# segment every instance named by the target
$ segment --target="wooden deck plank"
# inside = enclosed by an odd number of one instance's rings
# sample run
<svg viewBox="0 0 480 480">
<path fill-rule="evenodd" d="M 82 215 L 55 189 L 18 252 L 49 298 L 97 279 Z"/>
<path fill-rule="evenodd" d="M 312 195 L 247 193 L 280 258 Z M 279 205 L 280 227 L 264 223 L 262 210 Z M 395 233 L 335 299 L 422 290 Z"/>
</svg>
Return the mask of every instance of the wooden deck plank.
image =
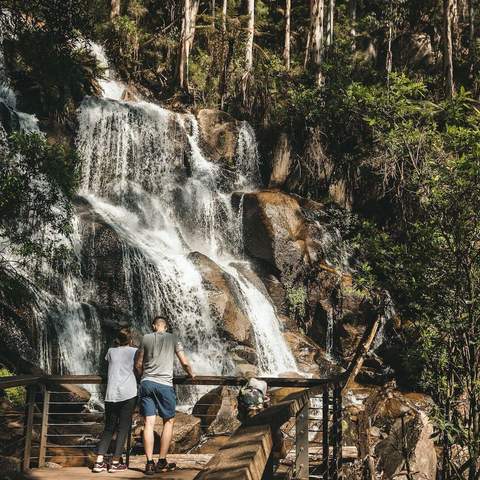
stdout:
<svg viewBox="0 0 480 480">
<path fill-rule="evenodd" d="M 195 480 L 238 480 L 242 479 L 255 480 L 260 480 L 271 452 L 273 445 L 272 435 L 270 426 L 266 425 L 240 427 L 230 438 L 226 445 L 222 447 L 207 465 L 203 471 L 199 473 Z"/>
<path fill-rule="evenodd" d="M 112 479 L 112 474 L 105 472 L 94 474 L 87 467 L 67 467 L 59 469 L 36 469 L 31 471 L 28 478 L 32 480 L 85 480 L 95 478 L 108 478 Z M 179 469 L 174 472 L 159 473 L 148 477 L 153 479 L 174 480 L 193 480 L 197 474 L 199 470 L 181 470 Z M 141 468 L 135 468 L 122 472 L 117 472 L 114 474 L 115 478 L 128 479 L 132 479 L 146 478 Z"/>
<path fill-rule="evenodd" d="M 168 455 L 168 461 L 177 463 L 177 470 L 173 472 L 158 473 L 149 478 L 168 480 L 192 480 L 213 456 L 209 454 L 178 454 L 176 455 Z M 105 472 L 93 474 L 89 468 L 85 467 L 65 467 L 56 469 L 48 468 L 32 469 L 26 477 L 29 480 L 82 480 L 98 478 L 108 478 L 112 479 L 112 474 Z M 130 469 L 124 472 L 117 472 L 114 474 L 115 478 L 128 479 L 136 479 L 145 477 L 143 471 L 145 463 L 145 456 L 132 456 L 130 459 Z"/>
</svg>

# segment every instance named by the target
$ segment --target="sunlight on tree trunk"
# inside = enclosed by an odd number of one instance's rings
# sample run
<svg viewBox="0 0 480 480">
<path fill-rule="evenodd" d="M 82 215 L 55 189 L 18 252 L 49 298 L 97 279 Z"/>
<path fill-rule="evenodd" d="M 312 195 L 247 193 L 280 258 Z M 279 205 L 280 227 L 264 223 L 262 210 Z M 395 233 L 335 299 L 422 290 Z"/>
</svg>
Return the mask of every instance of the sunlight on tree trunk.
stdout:
<svg viewBox="0 0 480 480">
<path fill-rule="evenodd" d="M 286 69 L 289 70 L 290 68 L 290 45 L 291 23 L 291 0 L 285 0 L 285 38 L 283 56 L 285 64 Z"/>
<path fill-rule="evenodd" d="M 327 23 L 326 45 L 329 46 L 333 44 L 334 29 L 335 7 L 335 0 L 329 0 L 329 5 Z"/>
<path fill-rule="evenodd" d="M 196 18 L 199 6 L 199 0 L 184 0 L 184 13 L 182 25 L 182 30 L 180 50 L 179 75 L 179 83 L 180 87 L 188 90 L 188 78 L 189 58 L 193 43 L 195 32 Z"/>
<path fill-rule="evenodd" d="M 254 36 L 255 14 L 255 0 L 248 0 L 248 16 L 247 37 L 245 55 L 245 71 L 242 80 L 243 99 L 245 104 L 247 95 L 247 88 L 253 66 L 253 50 Z"/>
<path fill-rule="evenodd" d="M 447 97 L 452 98 L 455 93 L 453 65 L 453 52 L 452 29 L 452 20 L 454 12 L 454 0 L 443 0 L 444 32 L 444 36 L 443 40 L 444 46 L 444 68 L 445 88 Z"/>
<path fill-rule="evenodd" d="M 349 0 L 348 5 L 348 12 L 350 19 L 351 22 L 350 33 L 352 40 L 352 51 L 355 51 L 356 47 L 355 43 L 356 35 L 356 28 L 357 6 L 357 0 Z"/>
<path fill-rule="evenodd" d="M 316 84 L 319 86 L 323 85 L 324 80 L 322 70 L 323 47 L 324 35 L 324 0 L 311 0 L 311 28 L 310 41 L 311 43 L 310 48 L 312 49 L 313 57 L 313 62 L 315 69 Z"/>
<path fill-rule="evenodd" d="M 227 16 L 228 0 L 223 0 L 222 11 L 222 32 L 225 33 L 226 31 Z"/>
<path fill-rule="evenodd" d="M 110 19 L 112 20 L 119 16 L 120 15 L 120 11 L 121 1 L 119 0 L 111 0 L 111 8 Z"/>
</svg>

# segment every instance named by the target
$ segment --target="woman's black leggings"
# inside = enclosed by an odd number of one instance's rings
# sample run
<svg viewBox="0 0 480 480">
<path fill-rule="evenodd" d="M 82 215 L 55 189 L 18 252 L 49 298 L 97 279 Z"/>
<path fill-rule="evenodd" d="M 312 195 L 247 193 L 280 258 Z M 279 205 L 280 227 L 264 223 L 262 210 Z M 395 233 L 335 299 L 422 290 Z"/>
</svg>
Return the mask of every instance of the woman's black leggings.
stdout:
<svg viewBox="0 0 480 480">
<path fill-rule="evenodd" d="M 98 446 L 97 453 L 100 455 L 105 455 L 108 451 L 114 432 L 117 431 L 116 444 L 114 454 L 116 458 L 121 457 L 123 453 L 126 439 L 130 428 L 132 415 L 136 405 L 137 397 L 132 397 L 134 398 L 119 402 L 105 402 L 105 425 L 103 433 Z"/>
</svg>

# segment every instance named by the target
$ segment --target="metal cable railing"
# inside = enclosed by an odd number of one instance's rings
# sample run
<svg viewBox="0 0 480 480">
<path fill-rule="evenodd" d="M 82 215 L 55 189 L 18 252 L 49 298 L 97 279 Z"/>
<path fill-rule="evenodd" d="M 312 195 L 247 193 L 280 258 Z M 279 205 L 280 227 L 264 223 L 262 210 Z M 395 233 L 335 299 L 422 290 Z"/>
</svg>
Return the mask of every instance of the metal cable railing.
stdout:
<svg viewBox="0 0 480 480">
<path fill-rule="evenodd" d="M 90 410 L 88 399 L 79 397 L 61 385 L 101 384 L 105 381 L 101 376 L 56 376 L 36 377 L 30 376 L 25 378 L 26 402 L 24 411 L 0 410 L 0 434 L 3 428 L 13 431 L 12 422 L 16 422 L 17 435 L 3 445 L 0 437 L 0 456 L 8 455 L 20 460 L 23 470 L 44 466 L 47 461 L 79 466 L 91 463 L 103 428 L 103 412 Z M 271 388 L 306 388 L 308 401 L 300 406 L 283 424 L 282 430 L 286 446 L 286 456 L 276 463 L 283 468 L 289 468 L 297 479 L 317 478 L 338 480 L 342 460 L 342 436 L 341 419 L 342 413 L 341 390 L 341 379 L 267 378 L 267 382 Z M 193 381 L 185 377 L 176 377 L 175 384 L 182 387 L 200 385 L 211 387 L 206 395 L 200 396 L 183 420 L 191 422 L 197 439 L 197 445 L 182 445 L 185 453 L 202 451 L 202 447 L 211 437 L 220 436 L 229 437 L 240 423 L 235 421 L 235 406 L 228 403 L 235 399 L 237 388 L 246 380 L 235 377 L 198 377 Z M 132 453 L 143 454 L 140 438 L 142 424 L 139 415 L 135 413 L 127 445 L 126 462 Z M 0 380 L 0 388 L 23 385 L 20 376 Z M 222 392 L 212 395 L 213 390 L 219 387 L 229 387 L 230 398 L 222 397 Z"/>
</svg>

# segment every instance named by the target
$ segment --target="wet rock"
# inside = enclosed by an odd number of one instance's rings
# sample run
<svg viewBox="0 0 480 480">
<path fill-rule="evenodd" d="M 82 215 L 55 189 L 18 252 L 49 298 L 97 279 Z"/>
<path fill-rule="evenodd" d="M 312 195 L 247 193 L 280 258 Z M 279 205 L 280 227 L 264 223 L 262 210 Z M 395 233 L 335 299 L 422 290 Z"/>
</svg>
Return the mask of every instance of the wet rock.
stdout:
<svg viewBox="0 0 480 480">
<path fill-rule="evenodd" d="M 25 318 L 19 315 L 9 306 L 0 302 L 0 334 L 2 337 L 2 347 L 0 350 L 0 361 L 5 365 L 11 368 L 11 370 L 20 373 L 39 374 L 41 372 L 38 366 L 38 355 L 29 325 Z"/>
<path fill-rule="evenodd" d="M 192 415 L 197 416 L 201 421 L 202 430 L 210 434 L 219 434 L 229 432 L 233 432 L 240 424 L 236 417 L 237 415 L 237 400 L 238 390 L 235 388 L 222 386 L 214 389 L 201 397 L 193 409 Z"/>
<path fill-rule="evenodd" d="M 339 366 L 331 359 L 326 355 L 324 350 L 312 340 L 308 337 L 299 332 L 285 332 L 284 336 L 297 361 L 297 365 L 302 372 L 312 375 L 314 377 L 327 377 L 339 373 Z"/>
<path fill-rule="evenodd" d="M 0 99 L 0 123 L 8 134 L 9 134 L 20 129 L 20 123 L 18 115 L 16 112 Z"/>
<path fill-rule="evenodd" d="M 307 230 L 307 225 L 299 204 L 295 198 L 279 191 L 270 190 L 243 194 L 243 214 L 244 242 L 246 253 L 254 258 L 266 262 L 277 271 L 281 272 L 285 275 L 298 271 L 304 263 L 310 262 L 315 254 L 315 249 L 312 249 L 311 240 Z"/>
<path fill-rule="evenodd" d="M 241 345 L 237 345 L 237 346 L 232 347 L 231 352 L 248 363 L 254 365 L 257 363 L 257 353 L 255 349 L 253 348 Z"/>
<path fill-rule="evenodd" d="M 210 160 L 214 162 L 221 163 L 230 168 L 235 168 L 235 155 L 238 136 L 239 122 L 228 114 L 219 110 L 211 109 L 202 109 L 197 114 L 197 118 L 199 126 L 201 143 L 203 150 Z"/>
<path fill-rule="evenodd" d="M 188 256 L 198 268 L 202 277 L 204 286 L 207 291 L 211 311 L 218 320 L 226 338 L 235 342 L 249 347 L 254 348 L 254 340 L 252 327 L 248 318 L 242 309 L 241 302 L 238 301 L 236 292 L 238 288 L 233 278 L 213 261 L 205 255 L 197 252 L 193 252 Z"/>
</svg>

